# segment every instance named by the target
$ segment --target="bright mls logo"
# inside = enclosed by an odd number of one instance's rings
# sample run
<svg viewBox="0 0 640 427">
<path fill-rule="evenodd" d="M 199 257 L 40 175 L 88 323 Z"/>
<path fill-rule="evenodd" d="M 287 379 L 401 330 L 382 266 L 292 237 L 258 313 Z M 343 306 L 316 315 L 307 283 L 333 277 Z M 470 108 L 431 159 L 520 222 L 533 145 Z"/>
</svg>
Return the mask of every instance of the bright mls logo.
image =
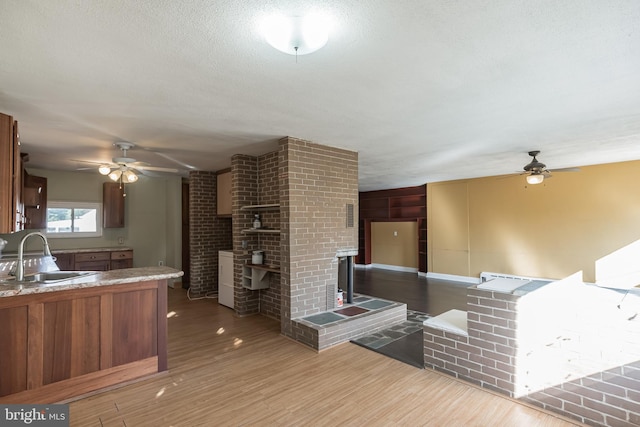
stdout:
<svg viewBox="0 0 640 427">
<path fill-rule="evenodd" d="M 14 404 L 12 405 L 0 405 L 0 426 L 23 426 L 27 425 L 31 426 L 52 427 L 69 427 L 69 410 L 68 405 L 24 405 Z"/>
</svg>

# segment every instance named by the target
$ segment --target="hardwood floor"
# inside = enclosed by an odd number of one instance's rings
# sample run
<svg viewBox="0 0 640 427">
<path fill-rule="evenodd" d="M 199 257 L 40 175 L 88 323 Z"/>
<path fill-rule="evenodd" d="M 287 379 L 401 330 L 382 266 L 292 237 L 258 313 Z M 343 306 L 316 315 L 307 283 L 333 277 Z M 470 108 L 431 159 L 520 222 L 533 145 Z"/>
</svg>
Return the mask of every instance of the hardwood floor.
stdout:
<svg viewBox="0 0 640 427">
<path fill-rule="evenodd" d="M 409 310 L 413 310 L 435 316 L 451 309 L 466 310 L 467 296 L 467 288 L 472 285 L 470 283 L 446 281 L 418 276 L 416 273 L 402 272 L 372 268 L 356 268 L 354 274 L 354 292 L 391 300 L 406 303 Z"/>
<path fill-rule="evenodd" d="M 260 316 L 237 318 L 229 308 L 218 305 L 215 299 L 188 301 L 184 289 L 169 289 L 169 372 L 160 376 L 70 403 L 71 426 L 288 426 L 405 426 L 560 426 L 577 425 L 432 371 L 418 369 L 350 343 L 345 343 L 318 353 L 281 336 L 279 322 Z"/>
</svg>

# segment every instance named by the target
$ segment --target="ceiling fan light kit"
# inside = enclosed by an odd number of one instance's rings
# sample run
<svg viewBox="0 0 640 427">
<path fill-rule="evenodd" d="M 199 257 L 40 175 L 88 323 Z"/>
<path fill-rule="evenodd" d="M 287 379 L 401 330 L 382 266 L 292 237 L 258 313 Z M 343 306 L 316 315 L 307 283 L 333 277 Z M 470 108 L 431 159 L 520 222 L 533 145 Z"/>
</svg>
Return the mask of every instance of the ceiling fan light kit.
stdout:
<svg viewBox="0 0 640 427">
<path fill-rule="evenodd" d="M 526 179 L 527 183 L 533 185 L 542 183 L 544 179 L 544 175 L 541 173 L 535 173 L 535 172 L 527 176 Z"/>
</svg>

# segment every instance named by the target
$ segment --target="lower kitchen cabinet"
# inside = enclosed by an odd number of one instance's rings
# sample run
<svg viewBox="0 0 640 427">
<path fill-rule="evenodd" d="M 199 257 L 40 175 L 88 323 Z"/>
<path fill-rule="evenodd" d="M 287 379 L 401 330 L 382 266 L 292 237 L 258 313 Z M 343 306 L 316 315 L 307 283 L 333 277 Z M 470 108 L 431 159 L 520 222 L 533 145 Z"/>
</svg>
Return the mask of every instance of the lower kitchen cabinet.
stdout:
<svg viewBox="0 0 640 427">
<path fill-rule="evenodd" d="M 114 251 L 108 250 L 103 251 L 89 252 L 69 252 L 54 254 L 56 258 L 56 264 L 60 270 L 73 271 L 104 271 L 128 268 L 133 268 L 133 250 L 118 250 Z"/>
<path fill-rule="evenodd" d="M 110 270 L 110 252 L 92 252 L 88 253 L 76 253 L 74 256 L 74 270 L 87 271 L 106 271 Z"/>
<path fill-rule="evenodd" d="M 111 270 L 129 268 L 133 268 L 133 251 L 129 250 L 124 251 L 117 251 L 111 252 L 111 263 L 110 268 Z"/>
</svg>

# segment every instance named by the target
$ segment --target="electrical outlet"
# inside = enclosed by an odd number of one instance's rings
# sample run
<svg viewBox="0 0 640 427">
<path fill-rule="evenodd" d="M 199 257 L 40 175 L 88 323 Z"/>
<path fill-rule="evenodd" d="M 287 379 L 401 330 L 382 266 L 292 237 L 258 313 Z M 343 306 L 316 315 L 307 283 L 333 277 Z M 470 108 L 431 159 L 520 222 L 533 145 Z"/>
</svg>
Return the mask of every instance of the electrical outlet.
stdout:
<svg viewBox="0 0 640 427">
<path fill-rule="evenodd" d="M 158 260 L 158 266 L 164 266 L 164 261 L 160 260 L 159 262 Z"/>
<path fill-rule="evenodd" d="M 123 245 L 124 243 L 124 237 L 118 237 L 118 243 L 119 245 Z"/>
</svg>

